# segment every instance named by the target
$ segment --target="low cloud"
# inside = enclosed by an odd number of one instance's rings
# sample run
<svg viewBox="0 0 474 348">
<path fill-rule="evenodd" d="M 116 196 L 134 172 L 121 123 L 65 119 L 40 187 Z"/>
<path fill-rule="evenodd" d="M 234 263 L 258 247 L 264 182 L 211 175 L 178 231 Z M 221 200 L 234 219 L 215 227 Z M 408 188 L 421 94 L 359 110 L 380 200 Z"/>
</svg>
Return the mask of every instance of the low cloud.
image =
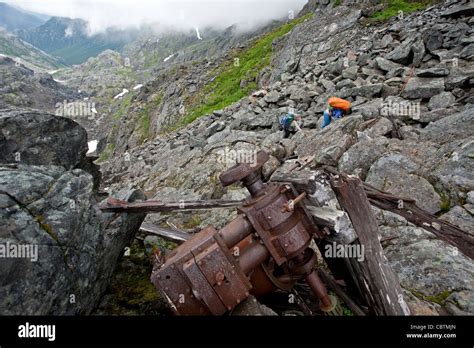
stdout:
<svg viewBox="0 0 474 348">
<path fill-rule="evenodd" d="M 308 0 L 185 0 L 42 0 L 38 1 L 32 0 L 11 0 L 7 2 L 24 9 L 49 15 L 84 19 L 90 23 L 91 32 L 96 33 L 104 30 L 109 27 L 126 28 L 133 27 L 137 28 L 144 24 L 158 24 L 160 28 L 179 30 L 185 30 L 208 27 L 221 29 L 237 23 L 243 29 L 248 29 L 256 27 L 275 19 L 281 19 L 292 14 L 296 15 Z"/>
</svg>

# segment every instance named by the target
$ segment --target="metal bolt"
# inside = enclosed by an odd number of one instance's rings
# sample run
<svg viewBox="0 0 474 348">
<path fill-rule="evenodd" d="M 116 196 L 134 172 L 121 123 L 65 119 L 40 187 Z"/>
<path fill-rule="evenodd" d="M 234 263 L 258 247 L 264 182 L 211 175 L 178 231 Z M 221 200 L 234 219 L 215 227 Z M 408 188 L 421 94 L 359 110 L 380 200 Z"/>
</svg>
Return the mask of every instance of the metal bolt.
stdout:
<svg viewBox="0 0 474 348">
<path fill-rule="evenodd" d="M 221 282 L 225 279 L 225 275 L 222 271 L 218 271 L 220 272 L 217 272 L 215 277 L 216 279 L 217 284 L 220 285 L 223 283 Z"/>
</svg>

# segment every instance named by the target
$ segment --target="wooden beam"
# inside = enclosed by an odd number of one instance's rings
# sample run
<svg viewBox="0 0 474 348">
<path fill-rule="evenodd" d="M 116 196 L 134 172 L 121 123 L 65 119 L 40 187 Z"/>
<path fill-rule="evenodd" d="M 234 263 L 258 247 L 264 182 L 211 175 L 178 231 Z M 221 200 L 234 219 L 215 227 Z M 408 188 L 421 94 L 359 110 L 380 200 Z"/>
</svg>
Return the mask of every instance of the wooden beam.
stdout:
<svg viewBox="0 0 474 348">
<path fill-rule="evenodd" d="M 387 194 L 365 183 L 364 188 L 367 194 L 370 203 L 378 208 L 389 211 L 404 217 L 410 222 L 434 234 L 437 238 L 446 242 L 454 246 L 462 253 L 472 259 L 474 259 L 474 236 L 462 230 L 456 226 L 445 221 L 417 206 L 414 200 L 408 200 L 408 199 Z"/>
<path fill-rule="evenodd" d="M 141 228 L 140 226 L 140 231 L 157 235 L 167 240 L 177 243 L 181 243 L 186 241 L 190 239 L 192 235 L 183 231 L 176 230 L 145 223 L 142 223 Z"/>
<path fill-rule="evenodd" d="M 204 210 L 218 208 L 230 208 L 238 206 L 242 204 L 242 201 L 236 200 L 219 200 L 197 201 L 164 202 L 160 201 L 149 200 L 142 202 L 138 202 L 130 203 L 112 198 L 111 196 L 104 205 L 100 207 L 101 210 L 107 212 L 117 212 L 140 213 L 171 212 L 176 211 L 199 210 Z"/>
<path fill-rule="evenodd" d="M 369 306 L 371 312 L 376 315 L 409 315 L 410 311 L 403 298 L 403 293 L 397 277 L 391 268 L 384 254 L 379 239 L 378 225 L 360 179 L 339 174 L 339 177 L 331 181 L 331 185 L 342 208 L 348 213 L 364 255 L 363 259 L 353 258 L 345 258 L 351 267 L 351 273 L 357 281 L 360 292 Z"/>
</svg>

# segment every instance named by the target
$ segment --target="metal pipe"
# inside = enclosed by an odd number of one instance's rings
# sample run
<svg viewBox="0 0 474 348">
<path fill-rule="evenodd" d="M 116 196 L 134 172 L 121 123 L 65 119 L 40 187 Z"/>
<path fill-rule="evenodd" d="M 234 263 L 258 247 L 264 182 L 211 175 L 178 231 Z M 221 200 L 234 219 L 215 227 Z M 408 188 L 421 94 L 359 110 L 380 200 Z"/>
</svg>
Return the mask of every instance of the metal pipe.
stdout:
<svg viewBox="0 0 474 348">
<path fill-rule="evenodd" d="M 305 279 L 308 284 L 316 296 L 321 302 L 321 310 L 327 312 L 331 310 L 333 306 L 332 302 L 328 295 L 326 288 L 324 284 L 319 277 L 314 269 L 309 275 L 307 275 Z"/>
<path fill-rule="evenodd" d="M 239 265 L 243 272 L 247 273 L 256 267 L 261 264 L 270 257 L 270 253 L 265 246 L 255 241 L 246 248 L 242 252 L 239 257 Z"/>
<path fill-rule="evenodd" d="M 253 227 L 248 220 L 244 215 L 240 215 L 228 224 L 221 229 L 218 233 L 225 243 L 228 248 L 231 248 L 237 244 L 242 240 L 253 232 Z"/>
<path fill-rule="evenodd" d="M 265 185 L 261 179 L 260 173 L 258 170 L 257 172 L 253 172 L 248 175 L 244 178 L 242 180 L 243 186 L 245 186 L 250 193 L 252 197 L 254 197 L 258 195 L 261 191 L 265 189 Z"/>
</svg>

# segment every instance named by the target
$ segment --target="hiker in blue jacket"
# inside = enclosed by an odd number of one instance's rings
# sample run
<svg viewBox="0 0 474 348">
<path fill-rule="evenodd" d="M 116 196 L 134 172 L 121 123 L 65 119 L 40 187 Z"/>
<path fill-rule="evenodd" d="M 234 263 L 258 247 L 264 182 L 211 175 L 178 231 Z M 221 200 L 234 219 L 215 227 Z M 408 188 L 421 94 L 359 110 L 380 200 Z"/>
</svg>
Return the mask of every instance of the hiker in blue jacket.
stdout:
<svg viewBox="0 0 474 348">
<path fill-rule="evenodd" d="M 295 116 L 293 113 L 289 112 L 289 113 L 281 117 L 279 121 L 280 125 L 280 129 L 283 130 L 283 138 L 288 138 L 293 134 L 301 130 L 300 125 L 299 127 L 298 121 L 301 120 L 301 116 L 297 115 Z"/>
<path fill-rule="evenodd" d="M 340 109 L 333 108 L 330 106 L 325 110 L 323 116 L 323 123 L 321 127 L 321 129 L 325 128 L 327 126 L 331 123 L 332 118 L 338 119 L 344 116 L 344 111 Z"/>
</svg>

